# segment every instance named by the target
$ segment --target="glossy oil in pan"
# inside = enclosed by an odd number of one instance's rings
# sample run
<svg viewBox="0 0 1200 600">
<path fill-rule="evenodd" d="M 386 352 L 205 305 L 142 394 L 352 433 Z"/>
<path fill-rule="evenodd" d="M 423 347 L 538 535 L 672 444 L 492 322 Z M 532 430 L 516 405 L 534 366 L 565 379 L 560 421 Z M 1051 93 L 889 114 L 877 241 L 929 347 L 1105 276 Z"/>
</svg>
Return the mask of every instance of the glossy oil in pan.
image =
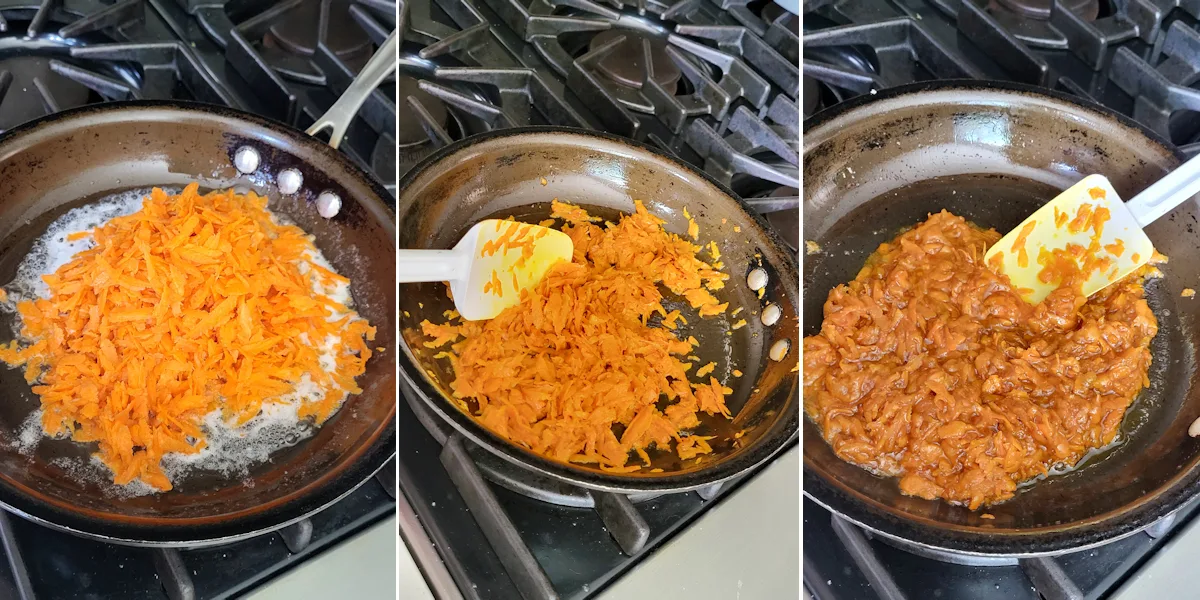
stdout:
<svg viewBox="0 0 1200 600">
<path fill-rule="evenodd" d="M 823 305 L 831 288 L 854 277 L 871 251 L 943 208 L 982 226 L 1006 232 L 1060 191 L 1089 173 L 1106 174 L 1123 198 L 1130 198 L 1177 165 L 1183 157 L 1168 144 L 1124 117 L 1077 98 L 1016 85 L 949 81 L 900 87 L 820 113 L 804 125 L 804 239 L 818 242 L 823 252 L 806 258 L 804 266 L 804 334 L 819 332 Z M 1157 249 L 1172 258 L 1162 269 L 1166 277 L 1147 282 L 1147 297 L 1160 325 L 1152 346 L 1151 384 L 1128 411 L 1116 446 L 1093 457 L 1074 470 L 1030 485 L 1011 500 L 978 511 L 899 494 L 895 478 L 879 478 L 836 457 L 811 420 L 804 423 L 804 493 L 829 509 L 872 530 L 912 544 L 967 554 L 1025 556 L 1077 550 L 1137 532 L 1186 503 L 1200 491 L 1200 441 L 1187 436 L 1188 425 L 1200 415 L 1200 391 L 1197 387 L 1194 349 L 1200 333 L 1200 303 L 1179 297 L 1185 287 L 1200 287 L 1200 257 L 1197 253 L 1200 208 L 1193 199 L 1146 229 Z"/>
<path fill-rule="evenodd" d="M 92 445 L 43 438 L 31 457 L 12 448 L 22 422 L 40 403 L 17 369 L 0 368 L 0 505 L 33 520 L 80 535 L 122 543 L 191 547 L 226 542 L 271 530 L 303 518 L 346 495 L 376 472 L 395 452 L 395 288 L 394 217 L 383 202 L 387 191 L 340 153 L 296 130 L 238 111 L 197 104 L 143 101 L 87 107 L 61 112 L 10 131 L 0 138 L 0 283 L 9 282 L 34 241 L 52 221 L 70 209 L 122 191 L 200 182 L 206 190 L 243 186 L 269 197 L 269 208 L 284 215 L 315 237 L 315 244 L 339 272 L 349 277 L 356 310 L 378 330 L 373 345 L 387 349 L 372 357 L 359 381 L 363 393 L 349 397 L 343 407 L 310 437 L 251 468 L 248 476 L 231 479 L 217 473 L 195 472 L 169 492 L 137 497 L 121 497 L 110 483 L 73 476 L 69 465 L 86 460 Z M 282 198 L 275 189 L 273 176 L 286 168 L 298 168 L 305 178 L 302 193 Z M 231 164 L 236 149 L 250 145 L 261 154 L 261 168 L 251 176 L 241 176 Z M 342 211 L 333 219 L 320 218 L 313 203 L 317 193 L 331 189 L 343 199 Z M 12 315 L 2 315 L 0 342 L 11 336 Z"/>
<path fill-rule="evenodd" d="M 446 396 L 454 376 L 447 361 L 432 358 L 440 350 L 423 347 L 420 321 L 444 322 L 443 311 L 452 307 L 442 284 L 404 284 L 399 294 L 403 378 L 432 410 L 468 438 L 501 457 L 524 468 L 587 488 L 626 493 L 679 491 L 706 486 L 731 478 L 770 458 L 794 438 L 798 428 L 797 330 L 798 278 L 795 254 L 738 198 L 703 173 L 646 146 L 613 136 L 568 129 L 544 127 L 508 130 L 477 136 L 446 147 L 411 170 L 399 184 L 398 211 L 400 248 L 450 248 L 475 223 L 485 218 L 513 216 L 533 224 L 549 216 L 551 199 L 582 205 L 594 214 L 614 220 L 634 210 L 634 199 L 642 200 L 649 211 L 665 220 L 667 230 L 683 234 L 689 226 L 683 212 L 686 207 L 700 227 L 701 241 L 717 240 L 730 279 L 717 297 L 745 310 L 738 317 L 698 318 L 687 305 L 677 306 L 690 321 L 683 334 L 697 337 L 700 363 L 715 362 L 717 376 L 737 368 L 745 374 L 725 381 L 735 391 L 727 400 L 733 421 L 701 414 L 700 435 L 713 435 L 714 453 L 699 461 L 680 461 L 673 453 L 652 452 L 652 469 L 617 475 L 591 466 L 554 462 L 500 438 L 463 413 Z M 767 270 L 770 282 L 761 300 L 746 286 L 746 274 L 756 266 Z M 764 326 L 756 315 L 768 301 L 782 308 L 782 318 L 772 326 Z M 768 359 L 770 346 L 786 339 L 792 350 L 781 363 Z M 728 334 L 730 324 L 742 317 L 749 324 Z"/>
</svg>

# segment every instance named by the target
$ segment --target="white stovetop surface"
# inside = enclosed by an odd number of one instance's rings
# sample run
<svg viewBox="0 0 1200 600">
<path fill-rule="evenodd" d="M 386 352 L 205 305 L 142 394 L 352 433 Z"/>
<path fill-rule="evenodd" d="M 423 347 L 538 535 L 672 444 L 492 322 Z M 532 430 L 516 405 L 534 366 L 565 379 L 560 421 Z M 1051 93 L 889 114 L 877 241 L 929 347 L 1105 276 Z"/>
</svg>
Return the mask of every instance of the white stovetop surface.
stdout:
<svg viewBox="0 0 1200 600">
<path fill-rule="evenodd" d="M 687 598 L 691 600 L 768 600 L 800 597 L 800 543 L 798 534 L 800 515 L 800 449 L 796 447 L 779 457 L 734 493 L 706 512 L 694 523 L 652 554 L 600 595 L 600 600 L 623 600 L 633 598 Z M 406 599 L 433 599 L 428 587 L 406 548 L 401 544 L 399 557 L 399 597 Z"/>
<path fill-rule="evenodd" d="M 387 600 L 395 598 L 397 554 L 396 533 L 398 527 L 396 517 L 392 516 L 351 538 L 320 554 L 249 594 L 246 600 L 297 600 L 342 598 L 381 599 Z M 421 596 L 403 595 L 404 599 L 425 600 Z"/>
<path fill-rule="evenodd" d="M 1166 545 L 1158 550 L 1148 562 L 1112 596 L 1112 600 L 1168 600 L 1178 598 L 1195 598 L 1200 587 L 1200 572 L 1195 565 L 1200 553 L 1200 517 L 1189 522 L 1182 531 L 1178 531 Z"/>
<path fill-rule="evenodd" d="M 779 458 L 658 550 L 600 595 L 601 600 L 621 600 L 635 598 L 686 598 L 690 600 L 772 600 L 800 598 L 800 449 L 796 446 Z"/>
</svg>

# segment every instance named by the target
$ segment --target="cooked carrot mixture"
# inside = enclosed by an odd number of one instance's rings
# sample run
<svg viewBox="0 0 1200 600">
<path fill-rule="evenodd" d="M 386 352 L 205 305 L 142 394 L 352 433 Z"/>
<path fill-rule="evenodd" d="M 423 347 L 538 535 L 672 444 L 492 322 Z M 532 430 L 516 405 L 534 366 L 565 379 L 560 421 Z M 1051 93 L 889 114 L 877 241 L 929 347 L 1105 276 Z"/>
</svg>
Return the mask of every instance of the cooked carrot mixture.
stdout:
<svg viewBox="0 0 1200 600">
<path fill-rule="evenodd" d="M 43 430 L 50 436 L 69 436 L 77 442 L 98 442 L 98 456 L 113 472 L 116 485 L 138 480 L 165 492 L 173 487 L 159 465 L 164 453 L 196 454 L 207 445 L 200 424 L 206 414 L 218 409 L 226 422 L 236 427 L 250 420 L 268 403 L 288 401 L 298 384 L 308 379 L 325 393 L 321 399 L 303 399 L 297 414 L 322 423 L 339 408 L 346 395 L 361 392 L 355 381 L 372 353 L 364 340 L 374 339 L 375 328 L 328 294 L 350 281 L 315 263 L 316 249 L 301 228 L 273 223 L 264 198 L 221 191 L 201 196 L 195 183 L 174 197 L 156 188 L 137 213 L 112 219 L 91 232 L 95 244 L 43 279 L 49 286 L 49 297 L 20 301 L 21 340 L 0 347 L 0 360 L 12 366 L 25 365 L 25 376 L 41 399 Z M 332 349 L 334 365 L 322 366 L 322 346 Z"/>
<path fill-rule="evenodd" d="M 805 410 L 840 458 L 880 475 L 895 476 L 901 493 L 928 499 L 940 498 L 975 509 L 1014 497 L 1020 484 L 1060 466 L 1074 466 L 1093 449 L 1108 445 L 1117 435 L 1126 410 L 1149 381 L 1150 345 L 1159 328 L 1146 299 L 1142 280 L 1155 272 L 1149 265 L 1088 298 L 1080 287 L 1092 272 L 1082 271 L 1076 255 L 1044 254 L 1042 279 L 1058 288 L 1034 307 L 1021 298 L 1009 279 L 982 264 L 981 256 L 1002 237 L 995 230 L 983 230 L 943 211 L 878 248 L 853 281 L 830 290 L 819 334 L 803 339 L 803 395 Z M 1091 253 L 1095 252 L 1104 220 L 1089 210 L 1085 220 L 1096 232 Z"/>
<path fill-rule="evenodd" d="M 650 465 L 648 449 L 672 450 L 684 461 L 713 451 L 705 437 L 685 433 L 699 425 L 698 412 L 729 417 L 724 398 L 733 392 L 714 377 L 704 378 L 716 365 L 700 368 L 695 384 L 687 379 L 694 338 L 680 339 L 673 331 L 677 321 L 684 321 L 677 311 L 666 312 L 657 283 L 688 299 L 701 315 L 722 314 L 727 308 L 707 290 L 718 289 L 728 276 L 697 257 L 702 248 L 664 230 L 662 221 L 637 203 L 636 212 L 603 229 L 582 208 L 554 201 L 553 216 L 569 223 L 562 229 L 574 240 L 574 260 L 555 265 L 535 287 L 522 291 L 521 302 L 491 320 L 438 324 L 422 322 L 427 347 L 438 348 L 454 343 L 436 356 L 450 360 L 456 376 L 450 388 L 463 409 L 492 431 L 539 454 L 564 462 L 595 464 L 608 471 L 629 472 Z M 647 324 L 654 314 L 662 316 L 662 328 Z M 658 405 L 665 397 L 667 404 L 661 411 Z"/>
</svg>

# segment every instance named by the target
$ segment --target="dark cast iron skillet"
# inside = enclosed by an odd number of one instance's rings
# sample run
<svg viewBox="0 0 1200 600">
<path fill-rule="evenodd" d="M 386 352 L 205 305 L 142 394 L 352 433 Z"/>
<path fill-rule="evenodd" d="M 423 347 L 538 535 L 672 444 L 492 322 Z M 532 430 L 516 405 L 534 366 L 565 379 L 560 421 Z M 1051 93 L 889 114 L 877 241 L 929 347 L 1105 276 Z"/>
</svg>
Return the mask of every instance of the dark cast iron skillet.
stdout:
<svg viewBox="0 0 1200 600">
<path fill-rule="evenodd" d="M 854 277 L 870 252 L 931 213 L 946 209 L 980 225 L 1006 232 L 1060 191 L 1091 172 L 1107 175 L 1123 198 L 1130 198 L 1180 163 L 1183 156 L 1169 144 L 1127 118 L 1076 97 L 1010 84 L 947 81 L 899 87 L 819 113 L 804 125 L 804 239 L 819 242 L 823 251 L 804 260 L 804 334 L 817 334 L 829 289 Z M 982 556 L 1027 556 L 1079 550 L 1137 532 L 1184 505 L 1200 491 L 1200 440 L 1189 438 L 1187 428 L 1200 414 L 1200 391 L 1196 382 L 1195 346 L 1200 335 L 1200 303 L 1179 297 L 1185 287 L 1200 287 L 1200 257 L 1195 229 L 1200 210 L 1194 199 L 1146 229 L 1156 248 L 1172 259 L 1162 269 L 1166 277 L 1148 282 L 1145 290 L 1161 328 L 1152 343 L 1151 386 L 1138 397 L 1122 422 L 1119 445 L 1088 460 L 1073 471 L 1035 483 L 1010 500 L 978 511 L 901 495 L 894 478 L 880 478 L 837 458 L 810 419 L 804 424 L 804 493 L 835 513 L 886 536 L 920 546 Z"/>
<path fill-rule="evenodd" d="M 536 127 L 481 134 L 443 148 L 410 171 L 399 184 L 397 216 L 401 225 L 398 238 L 400 248 L 450 249 L 473 224 L 485 218 L 514 216 L 519 220 L 535 223 L 549 216 L 551 199 L 582 205 L 594 214 L 615 221 L 634 210 L 634 199 L 641 199 L 649 211 L 665 220 L 668 231 L 684 234 L 689 226 L 683 214 L 685 206 L 700 227 L 700 241 L 717 240 L 730 279 L 716 297 L 744 310 L 738 317 L 700 319 L 692 308 L 665 293 L 668 309 L 679 308 L 690 322 L 681 335 L 697 337 L 699 363 L 716 362 L 715 375 L 735 391 L 726 401 L 735 419 L 701 417 L 700 435 L 713 435 L 714 454 L 683 463 L 671 452 L 650 452 L 656 469 L 617 475 L 584 465 L 560 463 L 541 457 L 492 433 L 463 412 L 447 397 L 454 375 L 447 361 L 432 358 L 440 349 L 425 348 L 419 324 L 423 320 L 443 322 L 442 312 L 453 307 L 442 283 L 401 285 L 399 297 L 403 379 L 429 408 L 467 438 L 522 468 L 589 489 L 623 493 L 652 493 L 694 489 L 729 479 L 769 459 L 798 433 L 797 334 L 798 274 L 795 254 L 738 197 L 702 172 L 647 146 L 613 136 L 564 128 Z M 760 265 L 770 277 L 762 300 L 746 286 L 746 274 Z M 768 301 L 782 308 L 782 318 L 769 328 L 757 317 Z M 788 340 L 792 348 L 782 363 L 769 360 L 768 349 L 779 340 Z M 749 324 L 727 335 L 729 325 L 742 317 Z M 734 368 L 745 372 L 741 379 L 729 375 Z"/>
<path fill-rule="evenodd" d="M 395 354 L 394 220 L 382 199 L 388 194 L 382 186 L 336 150 L 292 128 L 237 111 L 200 104 L 144 101 L 86 107 L 59 113 L 11 130 L 0 139 L 0 282 L 10 281 L 32 244 L 51 222 L 68 210 L 124 190 L 201 182 L 202 189 L 249 188 L 269 197 L 269 206 L 315 236 L 315 243 L 339 272 L 349 277 L 356 309 L 378 329 L 373 345 L 387 349 L 372 358 L 359 382 L 364 392 L 348 398 L 344 406 L 311 437 L 272 455 L 268 462 L 251 468 L 248 477 L 232 479 L 199 471 L 179 482 L 172 492 L 129 498 L 114 494 L 115 486 L 76 476 L 74 469 L 86 462 L 95 445 L 43 438 L 31 458 L 12 449 L 21 423 L 40 403 L 18 371 L 0 367 L 0 505 L 29 519 L 87 537 L 134 544 L 196 546 L 221 543 L 281 527 L 333 503 L 363 483 L 395 453 Z M 273 181 L 276 174 L 287 167 L 299 169 L 305 178 L 301 193 L 281 198 Z M 248 177 L 233 168 L 233 154 L 241 146 L 253 146 L 261 155 L 261 167 Z M 344 202 L 340 213 L 330 221 L 317 215 L 314 197 L 326 189 L 338 193 Z M 12 338 L 12 315 L 0 315 L 0 342 Z"/>
</svg>

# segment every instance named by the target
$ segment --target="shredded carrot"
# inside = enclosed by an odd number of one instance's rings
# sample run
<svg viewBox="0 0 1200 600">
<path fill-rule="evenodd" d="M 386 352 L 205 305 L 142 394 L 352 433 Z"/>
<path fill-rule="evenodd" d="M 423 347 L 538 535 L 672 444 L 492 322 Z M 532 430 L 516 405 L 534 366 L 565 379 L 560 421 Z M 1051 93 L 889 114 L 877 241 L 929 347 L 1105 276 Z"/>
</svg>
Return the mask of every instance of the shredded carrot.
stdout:
<svg viewBox="0 0 1200 600">
<path fill-rule="evenodd" d="M 1037 225 L 1037 220 L 1032 220 L 1023 226 L 1017 237 L 1012 244 L 1011 251 L 1018 253 L 1017 263 L 1019 268 L 1024 268 L 1028 266 L 1028 254 L 1025 246 L 1028 237 Z"/>
<path fill-rule="evenodd" d="M 1115 256 L 1120 257 L 1123 253 L 1125 248 L 1123 240 L 1118 238 L 1111 244 L 1105 245 L 1104 247 L 1107 252 Z"/>
<path fill-rule="evenodd" d="M 594 217 L 588 214 L 587 211 L 580 207 L 559 201 L 558 199 L 553 199 L 551 204 L 552 210 L 552 217 L 565 220 L 569 223 L 577 225 L 585 223 L 596 222 L 600 220 L 598 217 Z"/>
<path fill-rule="evenodd" d="M 663 229 L 663 221 L 635 202 L 636 212 L 602 228 L 584 209 L 554 200 L 552 215 L 569 223 L 562 229 L 574 240 L 574 260 L 553 265 L 541 281 L 522 295 L 521 301 L 490 320 L 436 324 L 426 321 L 421 324 L 428 348 L 450 347 L 445 353 L 456 375 L 450 388 L 461 409 L 494 432 L 537 453 L 560 461 L 594 465 L 614 473 L 632 472 L 650 465 L 648 450 L 673 451 L 684 460 L 712 451 L 706 437 L 685 434 L 700 425 L 698 412 L 730 417 L 724 398 L 733 392 L 711 377 L 707 383 L 690 383 L 687 374 L 693 363 L 682 360 L 698 343 L 693 336 L 682 340 L 672 331 L 683 318 L 678 311 L 665 311 L 659 284 L 686 299 L 702 316 L 723 313 L 728 303 L 720 303 L 705 286 L 729 278 L 696 256 L 703 249 Z M 661 315 L 661 328 L 649 324 L 650 315 Z M 716 367 L 709 364 L 696 372 L 699 379 Z M 669 404 L 660 409 L 659 402 L 664 397 Z"/>
<path fill-rule="evenodd" d="M 696 376 L 701 377 L 705 376 L 712 372 L 716 366 L 715 362 L 710 362 L 705 365 L 699 368 L 696 373 Z"/>
<path fill-rule="evenodd" d="M 362 392 L 355 382 L 372 353 L 364 340 L 374 339 L 374 328 L 328 295 L 340 276 L 310 262 L 316 251 L 309 236 L 295 226 L 275 224 L 262 197 L 221 191 L 201 196 L 195 183 L 175 197 L 155 188 L 138 212 L 113 219 L 91 231 L 95 244 L 43 279 L 49 286 L 49 297 L 21 301 L 17 307 L 21 320 L 20 340 L 0 347 L 0 360 L 12 366 L 25 365 L 25 376 L 41 399 L 43 429 L 50 436 L 68 435 L 76 442 L 98 442 L 98 458 L 112 470 L 117 485 L 138 479 L 163 492 L 173 487 L 159 465 L 164 453 L 198 453 L 207 443 L 200 425 L 206 414 L 218 410 L 227 424 L 240 425 L 255 417 L 266 404 L 285 401 L 308 378 L 325 392 L 322 398 L 300 400 L 298 415 L 322 423 L 339 408 L 346 395 Z M 335 357 L 331 371 L 324 368 L 318 347 L 333 340 Z"/>
<path fill-rule="evenodd" d="M 85 238 L 90 236 L 92 232 L 86 231 L 72 233 L 66 236 L 66 240 L 70 242 L 77 241 Z"/>
<path fill-rule="evenodd" d="M 1069 214 L 1065 212 L 1060 211 L 1058 207 L 1054 207 L 1054 220 L 1056 228 L 1062 228 L 1066 224 L 1069 219 Z"/>
</svg>

